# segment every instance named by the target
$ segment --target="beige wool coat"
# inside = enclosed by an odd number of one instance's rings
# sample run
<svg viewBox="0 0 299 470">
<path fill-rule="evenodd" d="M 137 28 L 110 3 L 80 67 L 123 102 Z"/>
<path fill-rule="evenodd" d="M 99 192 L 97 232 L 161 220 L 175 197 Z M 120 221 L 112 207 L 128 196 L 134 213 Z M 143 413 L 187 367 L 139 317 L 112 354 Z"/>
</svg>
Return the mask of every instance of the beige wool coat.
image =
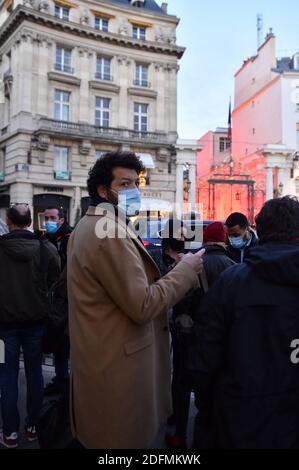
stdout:
<svg viewBox="0 0 299 470">
<path fill-rule="evenodd" d="M 169 337 L 166 309 L 181 300 L 189 289 L 198 286 L 198 277 L 192 268 L 185 263 L 181 263 L 162 279 L 158 268 L 138 238 L 121 222 L 114 225 L 123 238 L 97 238 L 98 227 L 103 227 L 103 220 L 114 226 L 113 213 L 105 211 L 98 207 L 89 207 L 87 214 L 79 223 L 72 234 L 68 246 L 68 288 L 71 355 L 71 413 L 73 434 L 86 448 L 107 449 L 146 449 L 153 440 L 159 428 L 171 411 Z"/>
</svg>

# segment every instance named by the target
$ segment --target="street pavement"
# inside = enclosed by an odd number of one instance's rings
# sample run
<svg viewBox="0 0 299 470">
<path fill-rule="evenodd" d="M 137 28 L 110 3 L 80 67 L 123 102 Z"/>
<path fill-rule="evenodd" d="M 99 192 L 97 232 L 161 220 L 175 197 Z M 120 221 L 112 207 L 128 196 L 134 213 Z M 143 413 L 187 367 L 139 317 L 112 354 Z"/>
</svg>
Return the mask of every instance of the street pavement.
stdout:
<svg viewBox="0 0 299 470">
<path fill-rule="evenodd" d="M 26 384 L 23 363 L 21 362 L 20 370 L 19 385 L 19 410 L 21 418 L 20 438 L 20 442 L 19 449 L 39 449 L 39 446 L 37 442 L 33 443 L 29 443 L 25 437 L 24 432 L 25 415 L 26 405 Z M 188 431 L 188 443 L 189 447 L 191 446 L 194 420 L 196 412 L 194 404 L 193 396 L 191 402 L 190 413 Z M 156 438 L 153 445 L 153 449 L 166 449 L 164 439 L 165 433 L 167 428 L 166 426 L 161 429 Z M 43 369 L 45 385 L 50 382 L 54 374 L 54 368 L 49 366 L 44 366 Z M 0 429 L 2 426 L 1 411 L 0 413 Z M 0 450 L 5 450 L 1 445 L 0 446 Z"/>
</svg>

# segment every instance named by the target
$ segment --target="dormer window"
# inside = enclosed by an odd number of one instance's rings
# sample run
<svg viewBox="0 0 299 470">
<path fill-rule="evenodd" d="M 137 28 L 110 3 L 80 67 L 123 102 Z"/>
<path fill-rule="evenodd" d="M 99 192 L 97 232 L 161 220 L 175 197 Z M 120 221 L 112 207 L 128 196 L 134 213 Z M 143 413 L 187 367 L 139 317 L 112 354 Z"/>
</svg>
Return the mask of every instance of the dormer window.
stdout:
<svg viewBox="0 0 299 470">
<path fill-rule="evenodd" d="M 133 38 L 136 39 L 145 40 L 146 38 L 146 28 L 142 26 L 137 25 L 133 25 Z"/>
<path fill-rule="evenodd" d="M 109 21 L 108 18 L 98 17 L 100 16 L 96 17 L 95 18 L 95 29 L 103 31 L 108 32 L 109 25 Z"/>
<path fill-rule="evenodd" d="M 69 19 L 69 14 L 70 10 L 69 8 L 62 5 L 56 4 L 55 7 L 55 17 L 68 21 Z"/>
<path fill-rule="evenodd" d="M 145 3 L 145 0 L 129 0 L 129 2 L 132 6 L 137 7 L 143 7 Z"/>
</svg>

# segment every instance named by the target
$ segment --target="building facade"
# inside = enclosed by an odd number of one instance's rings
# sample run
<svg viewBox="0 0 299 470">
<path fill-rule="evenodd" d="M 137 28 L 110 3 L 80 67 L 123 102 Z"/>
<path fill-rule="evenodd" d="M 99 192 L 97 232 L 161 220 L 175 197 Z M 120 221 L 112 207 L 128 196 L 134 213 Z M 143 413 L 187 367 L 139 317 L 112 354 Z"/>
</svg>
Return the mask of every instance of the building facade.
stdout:
<svg viewBox="0 0 299 470">
<path fill-rule="evenodd" d="M 210 131 L 198 141 L 204 148 L 198 155 L 197 199 L 204 205 L 204 218 L 225 220 L 230 213 L 235 211 L 245 213 L 252 223 L 266 200 L 285 195 L 299 195 L 299 53 L 293 56 L 276 59 L 276 39 L 271 30 L 255 55 L 244 62 L 235 75 L 235 89 L 232 136 L 228 135 L 228 130 L 219 128 L 214 132 Z"/>
<path fill-rule="evenodd" d="M 198 203 L 202 204 L 204 220 L 225 220 L 228 214 L 239 207 L 236 197 L 238 191 L 237 186 L 228 185 L 225 181 L 225 176 L 228 170 L 230 175 L 231 142 L 228 136 L 228 128 L 217 127 L 215 131 L 210 131 L 201 137 L 198 142 L 202 149 L 197 155 L 197 190 L 196 195 Z M 218 179 L 220 184 L 215 185 L 211 182 Z"/>
<path fill-rule="evenodd" d="M 299 173 L 298 168 L 299 152 L 299 53 L 292 56 L 278 59 L 276 53 L 276 39 L 271 29 L 268 35 L 255 56 L 246 60 L 241 68 L 235 75 L 235 105 L 233 113 L 233 135 L 232 154 L 234 158 L 244 166 L 254 182 L 254 212 L 257 214 L 266 200 L 285 195 L 299 195 Z M 241 202 L 241 208 L 246 205 L 245 195 Z"/>
<path fill-rule="evenodd" d="M 89 169 L 104 151 L 131 150 L 139 154 L 147 170 L 141 179 L 145 212 L 150 205 L 151 200 L 160 200 L 161 211 L 176 200 L 177 83 L 178 62 L 185 50 L 176 44 L 177 17 L 167 14 L 167 4 L 159 6 L 152 0 L 92 0 L 56 0 L 4 0 L 0 7 L 0 68 L 1 88 L 0 113 L 0 212 L 11 203 L 26 202 L 34 210 L 34 228 L 41 228 L 44 209 L 53 205 L 62 207 L 67 211 L 71 225 L 75 223 L 85 211 L 88 204 L 86 181 Z"/>
</svg>

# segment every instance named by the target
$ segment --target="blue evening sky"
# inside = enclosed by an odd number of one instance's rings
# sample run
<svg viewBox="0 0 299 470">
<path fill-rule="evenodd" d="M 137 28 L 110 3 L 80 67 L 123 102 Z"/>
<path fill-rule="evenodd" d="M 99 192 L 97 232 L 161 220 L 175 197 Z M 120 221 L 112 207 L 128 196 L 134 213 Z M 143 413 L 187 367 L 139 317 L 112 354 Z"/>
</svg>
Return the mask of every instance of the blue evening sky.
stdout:
<svg viewBox="0 0 299 470">
<path fill-rule="evenodd" d="M 246 2 L 238 0 L 168 0 L 168 13 L 177 15 L 181 20 L 178 30 L 178 44 L 187 48 L 181 63 L 181 69 L 179 73 L 178 106 L 178 127 L 180 138 L 200 138 L 206 131 L 227 125 L 229 97 L 233 97 L 234 75 L 246 58 L 255 54 L 257 49 L 257 13 L 263 13 L 264 31 L 264 37 L 271 26 L 277 39 L 277 56 L 292 55 L 299 50 L 299 0 L 251 0 Z"/>
</svg>

